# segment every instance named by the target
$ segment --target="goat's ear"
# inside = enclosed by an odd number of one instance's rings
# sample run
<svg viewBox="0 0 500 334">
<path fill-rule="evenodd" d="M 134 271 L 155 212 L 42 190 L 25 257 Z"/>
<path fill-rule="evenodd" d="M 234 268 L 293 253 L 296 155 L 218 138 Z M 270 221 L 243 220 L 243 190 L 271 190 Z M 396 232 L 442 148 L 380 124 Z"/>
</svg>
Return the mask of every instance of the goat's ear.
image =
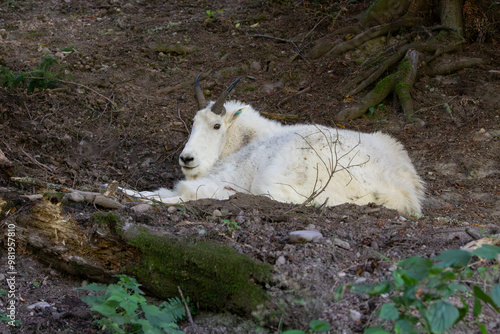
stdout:
<svg viewBox="0 0 500 334">
<path fill-rule="evenodd" d="M 237 109 L 227 113 L 226 115 L 227 119 L 228 122 L 231 123 L 233 121 L 240 115 L 244 112 L 244 110 L 248 108 L 250 106 L 244 106 L 244 107 Z"/>
</svg>

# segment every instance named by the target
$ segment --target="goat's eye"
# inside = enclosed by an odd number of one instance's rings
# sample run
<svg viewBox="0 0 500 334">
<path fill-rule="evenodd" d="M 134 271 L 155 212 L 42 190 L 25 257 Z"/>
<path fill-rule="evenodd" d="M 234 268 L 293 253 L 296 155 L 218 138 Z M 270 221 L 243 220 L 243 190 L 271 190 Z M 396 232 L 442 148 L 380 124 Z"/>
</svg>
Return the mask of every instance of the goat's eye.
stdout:
<svg viewBox="0 0 500 334">
<path fill-rule="evenodd" d="M 220 129 L 221 125 L 219 124 L 215 124 L 213 127 L 213 129 L 217 130 Z"/>
</svg>

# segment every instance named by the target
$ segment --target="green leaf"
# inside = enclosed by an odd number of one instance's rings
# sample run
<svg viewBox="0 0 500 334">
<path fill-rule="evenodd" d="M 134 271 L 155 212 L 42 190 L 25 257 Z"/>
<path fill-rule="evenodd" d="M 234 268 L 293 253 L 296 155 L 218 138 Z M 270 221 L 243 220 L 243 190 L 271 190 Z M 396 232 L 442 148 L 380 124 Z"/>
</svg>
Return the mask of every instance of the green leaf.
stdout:
<svg viewBox="0 0 500 334">
<path fill-rule="evenodd" d="M 104 304 L 105 298 L 103 295 L 100 295 L 96 296 L 85 296 L 81 298 L 81 300 L 91 307 L 95 305 L 102 304 Z"/>
<path fill-rule="evenodd" d="M 127 300 L 122 301 L 119 305 L 123 308 L 128 315 L 134 315 L 136 310 L 138 309 L 139 305 L 135 302 L 127 299 Z"/>
<path fill-rule="evenodd" d="M 384 328 L 378 327 L 370 327 L 366 329 L 365 329 L 363 333 L 366 334 L 391 334 L 383 329 Z"/>
<path fill-rule="evenodd" d="M 352 289 L 351 291 L 355 293 L 365 293 L 371 296 L 379 295 L 384 293 L 388 293 L 391 289 L 391 286 L 389 281 L 384 281 L 372 285 L 370 284 L 361 284 L 353 285 Z"/>
<path fill-rule="evenodd" d="M 151 324 L 156 326 L 157 327 L 161 327 L 165 325 L 167 325 L 175 321 L 174 317 L 167 312 L 168 311 L 163 311 L 161 310 L 157 307 L 153 305 L 142 305 L 141 307 L 144 312 L 145 317 Z"/>
<path fill-rule="evenodd" d="M 91 309 L 91 310 L 96 311 L 103 315 L 104 316 L 109 317 L 117 315 L 115 308 L 105 304 L 101 304 L 103 305 L 94 305 Z"/>
<path fill-rule="evenodd" d="M 464 250 L 456 249 L 450 249 L 446 250 L 434 258 L 436 260 L 441 261 L 435 265 L 440 268 L 448 267 L 457 268 L 463 268 L 467 266 L 470 261 L 471 257 L 470 253 Z"/>
<path fill-rule="evenodd" d="M 397 307 L 394 304 L 390 303 L 386 303 L 382 305 L 380 312 L 379 317 L 383 319 L 395 320 L 399 318 L 399 311 Z"/>
<path fill-rule="evenodd" d="M 126 324 L 131 322 L 131 318 L 130 316 L 122 315 L 116 315 L 114 316 L 110 316 L 109 319 L 111 322 L 119 326 L 122 326 Z"/>
<path fill-rule="evenodd" d="M 327 321 L 319 320 L 312 320 L 309 324 L 310 329 L 317 332 L 328 332 L 330 328 L 330 326 L 328 322 Z"/>
<path fill-rule="evenodd" d="M 459 313 L 459 317 L 456 322 L 456 323 L 462 320 L 466 316 L 469 311 L 469 307 L 463 296 L 459 294 L 459 296 L 462 302 L 463 308 L 458 308 Z"/>
<path fill-rule="evenodd" d="M 440 300 L 431 305 L 428 311 L 428 315 L 431 331 L 437 333 L 441 333 L 450 328 L 451 328 L 459 317 L 459 312 L 457 308 L 446 301 Z"/>
<path fill-rule="evenodd" d="M 169 301 L 164 301 L 159 307 L 162 311 L 166 312 L 172 316 L 175 320 L 176 321 L 183 319 L 186 315 L 186 311 L 184 303 L 177 297 L 175 298 L 171 298 L 167 300 Z M 186 303 L 190 304 L 189 303 L 189 299 L 187 296 L 186 301 Z"/>
<path fill-rule="evenodd" d="M 492 299 L 495 304 L 500 308 L 500 284 L 497 284 L 491 289 L 490 294 Z"/>
<path fill-rule="evenodd" d="M 412 278 L 418 281 L 423 279 L 428 276 L 430 268 L 433 266 L 432 260 L 414 256 L 400 261 L 399 260 L 398 264 L 401 268 L 405 269 L 405 273 Z"/>
<path fill-rule="evenodd" d="M 479 329 L 482 334 L 488 334 L 488 332 L 485 325 L 483 324 L 479 324 Z"/>
<path fill-rule="evenodd" d="M 498 312 L 500 312 L 500 309 L 496 304 L 492 298 L 493 297 L 488 296 L 480 287 L 476 286 L 473 287 L 474 296 L 483 301 L 489 304 Z"/>
<path fill-rule="evenodd" d="M 406 319 L 400 319 L 395 322 L 394 326 L 394 330 L 396 334 L 415 334 L 419 332 L 414 329 L 413 323 L 410 320 Z"/>
<path fill-rule="evenodd" d="M 476 318 L 480 315 L 482 310 L 482 306 L 481 302 L 479 298 L 475 297 L 474 300 L 473 310 L 473 314 Z"/>
<path fill-rule="evenodd" d="M 296 329 L 292 330 L 288 330 L 280 333 L 283 334 L 305 334 L 305 332 L 300 330 L 295 330 Z"/>
<path fill-rule="evenodd" d="M 476 249 L 471 253 L 479 257 L 486 259 L 497 259 L 497 258 L 500 253 L 500 247 L 498 246 L 491 245 L 487 244 L 483 244 L 482 247 Z"/>
<path fill-rule="evenodd" d="M 113 294 L 107 298 L 105 302 L 105 303 L 112 304 L 111 302 L 117 302 L 118 304 L 124 301 L 124 297 L 119 295 Z"/>
<path fill-rule="evenodd" d="M 343 299 L 345 288 L 344 290 L 345 286 L 344 285 L 340 285 L 336 290 L 334 296 L 334 301 L 337 302 L 341 301 Z"/>
<path fill-rule="evenodd" d="M 99 284 L 93 283 L 82 287 L 80 287 L 77 289 L 83 290 L 94 291 L 98 292 L 101 291 L 105 291 L 107 288 L 107 286 L 102 284 Z"/>
</svg>

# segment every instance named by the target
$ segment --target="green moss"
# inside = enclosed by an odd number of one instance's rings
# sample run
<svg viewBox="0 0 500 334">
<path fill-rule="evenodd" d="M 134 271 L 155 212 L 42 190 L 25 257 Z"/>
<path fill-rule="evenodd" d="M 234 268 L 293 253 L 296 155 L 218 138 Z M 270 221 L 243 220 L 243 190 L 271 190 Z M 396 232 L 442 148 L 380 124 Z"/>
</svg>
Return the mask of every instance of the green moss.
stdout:
<svg viewBox="0 0 500 334">
<path fill-rule="evenodd" d="M 393 85 L 394 77 L 393 79 L 394 74 L 390 74 L 392 75 L 389 75 L 384 78 L 377 83 L 373 91 L 376 94 L 381 94 L 384 92 L 392 90 L 392 87 L 387 87 Z"/>
<path fill-rule="evenodd" d="M 411 99 L 410 90 L 411 86 L 408 84 L 402 81 L 399 81 L 396 86 L 395 88 L 395 92 L 396 92 L 401 103 L 402 103 Z"/>
<path fill-rule="evenodd" d="M 189 297 L 202 309 L 218 311 L 229 309 L 236 312 L 248 313 L 267 300 L 267 296 L 263 289 L 256 282 L 263 282 L 268 280 L 270 269 L 269 265 L 257 263 L 247 256 L 237 253 L 234 249 L 212 242 L 204 241 L 200 242 L 185 240 L 181 241 L 168 236 L 155 236 L 141 230 L 138 237 L 130 241 L 130 244 L 140 249 L 143 255 L 140 263 L 129 270 L 134 275 L 148 288 L 156 292 L 161 297 L 171 297 L 178 294 L 178 285 L 182 290 L 184 295 Z"/>
<path fill-rule="evenodd" d="M 62 201 L 63 195 L 61 192 L 52 192 L 48 191 L 43 194 L 44 197 L 53 203 L 58 203 Z"/>
<path fill-rule="evenodd" d="M 98 212 L 94 214 L 90 217 L 91 222 L 95 223 L 99 225 L 103 225 L 118 226 L 120 219 L 119 215 L 113 212 Z"/>
</svg>

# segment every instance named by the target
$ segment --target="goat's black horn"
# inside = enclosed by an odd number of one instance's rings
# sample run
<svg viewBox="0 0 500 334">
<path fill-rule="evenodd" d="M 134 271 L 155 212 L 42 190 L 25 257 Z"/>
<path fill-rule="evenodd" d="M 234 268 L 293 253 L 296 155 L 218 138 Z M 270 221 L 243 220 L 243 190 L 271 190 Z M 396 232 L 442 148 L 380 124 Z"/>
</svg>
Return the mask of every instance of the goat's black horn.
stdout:
<svg viewBox="0 0 500 334">
<path fill-rule="evenodd" d="M 198 110 L 205 108 L 207 104 L 202 90 L 199 83 L 199 80 L 202 74 L 201 72 L 196 78 L 195 83 L 195 95 L 198 105 Z"/>
<path fill-rule="evenodd" d="M 239 81 L 241 79 L 239 78 L 233 82 L 221 95 L 214 104 L 211 109 L 215 114 L 224 115 L 226 111 L 224 107 L 224 104 L 228 96 L 233 89 Z"/>
</svg>

